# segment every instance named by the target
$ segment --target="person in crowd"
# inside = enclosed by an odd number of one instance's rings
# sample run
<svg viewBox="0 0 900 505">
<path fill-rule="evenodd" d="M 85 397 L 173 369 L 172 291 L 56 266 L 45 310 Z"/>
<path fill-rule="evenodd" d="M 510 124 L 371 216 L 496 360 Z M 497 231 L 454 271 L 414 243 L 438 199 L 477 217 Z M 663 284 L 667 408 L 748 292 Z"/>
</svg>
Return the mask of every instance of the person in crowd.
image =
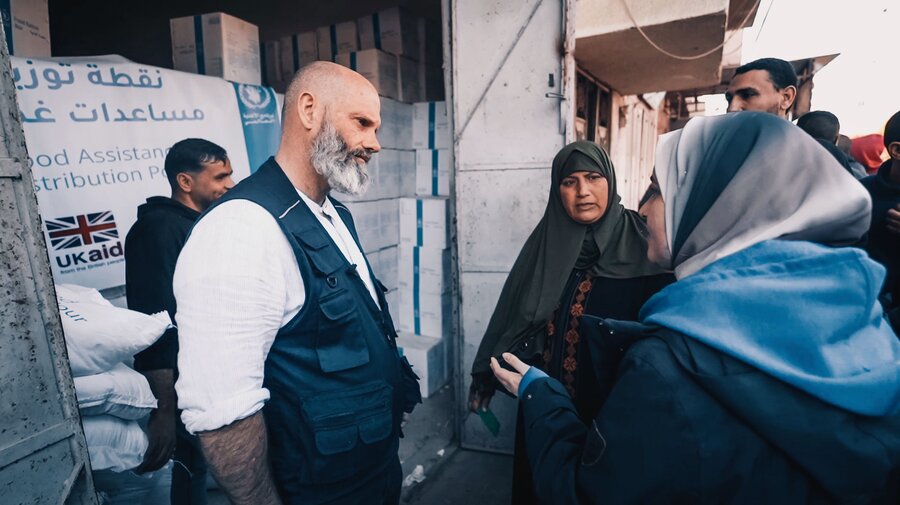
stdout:
<svg viewBox="0 0 900 505">
<path fill-rule="evenodd" d="M 653 296 L 641 310 L 639 323 L 625 323 L 591 317 L 582 318 L 597 376 L 610 387 L 598 393 L 605 399 L 596 418 L 585 424 L 564 385 L 509 353 L 502 356 L 510 370 L 492 358 L 492 369 L 506 389 L 519 397 L 524 421 L 526 447 L 540 503 L 898 503 L 900 492 L 900 342 L 884 319 L 877 295 L 885 270 L 858 248 L 834 247 L 855 241 L 868 230 L 871 202 L 866 192 L 814 140 L 793 125 L 768 114 L 745 112 L 693 119 L 682 129 L 662 137 L 657 151 L 653 199 L 645 206 L 650 234 L 648 255 L 655 263 L 674 270 L 677 281 Z M 623 353 L 617 367 L 608 365 Z"/>
<path fill-rule="evenodd" d="M 223 148 L 205 139 L 189 138 L 175 143 L 166 154 L 164 167 L 171 190 L 171 197 L 153 196 L 138 208 L 138 218 L 126 237 L 125 246 L 127 303 L 130 309 L 150 314 L 166 310 L 174 321 L 176 305 L 172 284 L 177 259 L 195 222 L 204 211 L 234 185 L 231 165 L 226 152 Z M 151 346 L 134 357 L 134 368 L 145 375 L 158 402 L 157 408 L 151 413 L 148 425 L 149 445 L 143 462 L 137 471 L 146 472 L 158 470 L 172 458 L 177 462 L 172 468 L 171 503 L 176 504 L 206 504 L 206 465 L 197 439 L 186 431 L 177 412 L 177 401 L 174 386 L 177 373 L 178 331 L 173 327 Z"/>
<path fill-rule="evenodd" d="M 810 111 L 798 118 L 797 122 L 797 126 L 815 139 L 823 140 L 832 144 L 836 145 L 840 132 L 840 122 L 836 115 L 827 111 Z"/>
<path fill-rule="evenodd" d="M 784 60 L 773 58 L 761 58 L 737 68 L 725 95 L 728 105 L 728 112 L 743 111 L 753 111 L 766 112 L 786 119 L 797 95 L 798 78 L 792 65 Z"/>
<path fill-rule="evenodd" d="M 856 173 L 847 155 L 842 152 L 836 145 L 840 134 L 840 123 L 838 118 L 833 113 L 826 111 L 811 111 L 801 116 L 797 121 L 797 126 L 806 132 L 820 143 L 825 149 L 829 151 L 841 165 L 857 179 L 860 179 L 866 176 L 865 170 L 860 170 Z"/>
<path fill-rule="evenodd" d="M 375 134 L 380 125 L 380 100 L 374 87 L 361 74 L 330 62 L 316 62 L 301 69 L 293 78 L 285 96 L 282 137 L 277 153 L 212 207 L 196 224 L 178 260 L 174 281 L 180 342 L 177 393 L 187 431 L 198 434 L 213 476 L 234 504 L 397 504 L 400 496 L 401 470 L 398 453 L 401 417 L 421 401 L 417 377 L 396 347 L 396 335 L 381 284 L 369 267 L 348 209 L 328 195 L 333 190 L 352 195 L 363 193 L 369 181 L 366 163 L 381 149 Z"/>
<path fill-rule="evenodd" d="M 859 137 L 853 139 L 851 146 L 851 156 L 865 167 L 868 174 L 872 175 L 879 169 L 885 160 L 884 136 L 880 134 L 870 134 Z"/>
<path fill-rule="evenodd" d="M 611 160 L 602 148 L 591 142 L 582 141 L 569 144 L 557 154 L 552 163 L 550 194 L 544 216 L 523 246 L 505 284 L 473 364 L 470 410 L 487 409 L 497 386 L 489 367 L 491 357 L 510 351 L 543 368 L 560 381 L 573 399 L 579 418 L 585 421 L 592 419 L 599 407 L 598 385 L 594 379 L 591 360 L 581 336 L 581 316 L 586 314 L 629 320 L 636 319 L 639 309 L 649 297 L 673 280 L 671 274 L 646 259 L 646 227 L 638 213 L 624 208 L 616 189 L 616 176 Z M 535 502 L 532 481 L 525 454 L 523 432 L 518 429 L 512 503 L 521 505 Z"/>
<path fill-rule="evenodd" d="M 884 145 L 891 158 L 880 166 L 877 173 L 862 180 L 863 185 L 869 193 L 873 202 L 872 222 L 868 237 L 866 248 L 871 257 L 887 268 L 887 278 L 882 291 L 882 300 L 885 308 L 896 331 L 900 331 L 900 112 L 896 112 L 887 122 L 884 132 Z"/>
<path fill-rule="evenodd" d="M 851 173 L 856 174 L 866 174 L 866 170 L 864 166 L 857 161 L 851 154 L 852 140 L 847 136 L 840 133 L 836 145 L 847 157 L 851 168 Z"/>
</svg>

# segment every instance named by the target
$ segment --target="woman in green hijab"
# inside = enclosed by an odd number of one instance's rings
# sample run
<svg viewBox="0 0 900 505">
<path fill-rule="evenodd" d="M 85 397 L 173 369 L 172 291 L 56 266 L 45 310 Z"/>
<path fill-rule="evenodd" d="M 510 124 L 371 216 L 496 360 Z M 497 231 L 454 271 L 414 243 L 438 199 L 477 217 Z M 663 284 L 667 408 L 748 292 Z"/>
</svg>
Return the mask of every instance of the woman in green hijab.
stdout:
<svg viewBox="0 0 900 505">
<path fill-rule="evenodd" d="M 565 146 L 555 157 L 552 166 L 550 195 L 544 216 L 524 245 L 504 286 L 473 364 L 469 404 L 471 410 L 486 409 L 498 385 L 490 369 L 490 358 L 510 351 L 530 364 L 538 366 L 563 383 L 574 401 L 580 417 L 587 423 L 594 418 L 602 402 L 601 394 L 585 344 L 580 337 L 579 322 L 583 314 L 619 320 L 636 320 L 639 310 L 646 300 L 675 278 L 647 260 L 647 233 L 645 224 L 636 211 L 625 209 L 617 192 L 614 168 L 606 152 L 594 143 L 582 141 Z M 517 428 L 512 502 L 516 504 L 535 503 L 531 475 L 525 455 L 521 430 Z"/>
</svg>

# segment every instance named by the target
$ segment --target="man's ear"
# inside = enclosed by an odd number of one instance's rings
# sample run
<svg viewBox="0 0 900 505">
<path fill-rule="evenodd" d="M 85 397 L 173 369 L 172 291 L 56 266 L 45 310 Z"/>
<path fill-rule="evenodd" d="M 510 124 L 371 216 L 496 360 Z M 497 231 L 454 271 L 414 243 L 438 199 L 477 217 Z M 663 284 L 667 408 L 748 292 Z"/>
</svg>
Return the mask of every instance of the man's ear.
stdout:
<svg viewBox="0 0 900 505">
<path fill-rule="evenodd" d="M 192 189 L 193 181 L 192 177 L 188 174 L 184 172 L 181 172 L 176 175 L 176 181 L 181 192 L 188 194 L 190 193 Z"/>
<path fill-rule="evenodd" d="M 888 152 L 892 160 L 900 161 L 900 141 L 891 142 L 888 146 Z"/>
<path fill-rule="evenodd" d="M 318 102 L 314 96 L 308 92 L 304 92 L 298 98 L 296 108 L 296 112 L 300 121 L 300 123 L 306 130 L 313 130 L 318 121 L 318 112 L 317 108 Z"/>
<path fill-rule="evenodd" d="M 796 98 L 797 94 L 797 88 L 794 86 L 787 86 L 781 90 L 783 110 L 787 111 L 791 108 Z"/>
</svg>

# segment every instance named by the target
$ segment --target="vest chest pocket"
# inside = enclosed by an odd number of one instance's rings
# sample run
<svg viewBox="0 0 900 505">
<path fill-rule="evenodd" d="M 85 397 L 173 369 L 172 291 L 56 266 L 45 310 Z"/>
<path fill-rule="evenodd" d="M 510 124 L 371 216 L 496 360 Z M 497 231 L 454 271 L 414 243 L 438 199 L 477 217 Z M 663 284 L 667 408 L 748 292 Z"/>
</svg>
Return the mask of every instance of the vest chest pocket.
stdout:
<svg viewBox="0 0 900 505">
<path fill-rule="evenodd" d="M 315 482 L 333 482 L 344 479 L 373 466 L 385 463 L 392 447 L 391 435 L 394 427 L 393 410 L 393 388 L 383 381 L 375 381 L 359 387 L 332 393 L 321 394 L 302 402 L 303 413 L 311 429 L 316 456 L 312 458 L 312 476 Z"/>
<path fill-rule="evenodd" d="M 316 351 L 320 367 L 326 373 L 342 371 L 366 364 L 370 359 L 369 352 L 357 312 L 358 308 L 354 298 L 346 289 L 336 289 L 320 297 L 318 302 L 320 315 L 318 330 L 316 336 Z"/>
</svg>

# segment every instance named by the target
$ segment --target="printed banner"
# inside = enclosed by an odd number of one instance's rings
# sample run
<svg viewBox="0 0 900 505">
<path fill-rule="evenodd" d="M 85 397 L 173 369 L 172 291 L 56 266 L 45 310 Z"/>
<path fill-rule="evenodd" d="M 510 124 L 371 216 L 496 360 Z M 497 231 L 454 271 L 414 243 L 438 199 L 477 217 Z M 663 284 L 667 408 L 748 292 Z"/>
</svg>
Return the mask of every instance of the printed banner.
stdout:
<svg viewBox="0 0 900 505">
<path fill-rule="evenodd" d="M 191 137 L 207 139 L 224 147 L 231 161 L 236 182 L 246 177 L 276 150 L 280 134 L 280 102 L 270 88 L 250 85 L 236 85 L 218 78 L 141 65 L 113 58 L 42 60 L 12 57 L 13 74 L 40 211 L 43 219 L 53 275 L 56 283 L 72 283 L 100 289 L 124 285 L 124 238 L 136 219 L 137 207 L 151 196 L 172 194 L 163 168 L 167 149 L 177 141 Z"/>
</svg>

